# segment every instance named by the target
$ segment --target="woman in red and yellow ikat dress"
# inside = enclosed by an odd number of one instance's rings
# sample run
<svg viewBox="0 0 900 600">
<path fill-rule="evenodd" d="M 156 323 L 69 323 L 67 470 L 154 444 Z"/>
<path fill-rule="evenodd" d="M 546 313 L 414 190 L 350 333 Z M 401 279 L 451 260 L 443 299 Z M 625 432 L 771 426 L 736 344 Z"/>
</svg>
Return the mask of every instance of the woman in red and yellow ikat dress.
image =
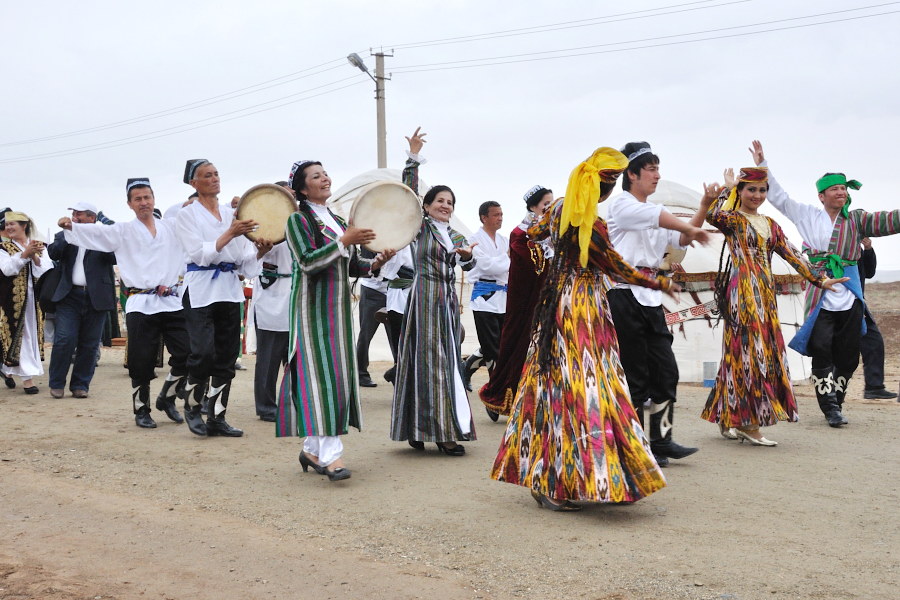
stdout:
<svg viewBox="0 0 900 600">
<path fill-rule="evenodd" d="M 707 212 L 706 220 L 724 233 L 730 258 L 716 280 L 716 300 L 723 324 L 723 355 L 716 381 L 701 415 L 703 419 L 719 424 L 722 435 L 727 438 L 745 440 L 754 445 L 774 446 L 778 443 L 761 436 L 759 427 L 775 425 L 779 420 L 795 422 L 799 419 L 788 368 L 788 360 L 779 322 L 771 261 L 773 253 L 780 255 L 802 276 L 816 286 L 830 290 L 833 283 L 843 281 L 816 277 L 807 259 L 788 241 L 780 225 L 757 210 L 765 201 L 768 189 L 766 168 L 742 168 L 736 186 L 732 169 L 725 170 L 725 188 L 713 184 L 707 187 L 700 209 Z"/>
<path fill-rule="evenodd" d="M 511 414 L 490 477 L 529 488 L 538 504 L 553 510 L 573 511 L 582 508 L 572 502 L 633 502 L 664 487 L 666 482 L 650 451 L 649 444 L 632 407 L 623 370 L 618 357 L 618 345 L 606 298 L 607 284 L 605 273 L 645 287 L 668 290 L 675 285 L 665 278 L 650 279 L 625 263 L 609 242 L 605 222 L 597 216 L 596 203 L 607 198 L 628 161 L 623 154 L 610 148 L 601 148 L 572 172 L 564 201 L 551 206 L 527 234 L 536 241 L 549 236 L 556 250 L 536 313 L 537 324 Z"/>
</svg>

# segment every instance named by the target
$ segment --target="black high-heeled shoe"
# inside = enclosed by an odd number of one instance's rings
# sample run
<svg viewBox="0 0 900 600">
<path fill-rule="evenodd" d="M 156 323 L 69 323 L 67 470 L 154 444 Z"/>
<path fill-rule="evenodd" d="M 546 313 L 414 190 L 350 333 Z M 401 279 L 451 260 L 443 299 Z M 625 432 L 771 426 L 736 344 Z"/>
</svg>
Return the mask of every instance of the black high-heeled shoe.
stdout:
<svg viewBox="0 0 900 600">
<path fill-rule="evenodd" d="M 14 379 L 10 376 L 6 375 L 3 375 L 4 380 L 6 387 L 10 389 L 14 389 L 16 387 L 16 383 Z"/>
<path fill-rule="evenodd" d="M 461 456 L 465 455 L 465 447 L 460 444 L 457 444 L 453 446 L 448 446 L 443 443 L 437 443 L 438 450 L 442 453 L 449 456 Z"/>
<path fill-rule="evenodd" d="M 351 478 L 351 472 L 348 468 L 340 467 L 332 471 L 325 468 L 325 473 L 330 481 L 332 482 L 345 480 Z"/>
<path fill-rule="evenodd" d="M 415 450 L 420 451 L 424 451 L 425 447 L 425 446 L 424 442 L 410 439 L 408 442 L 409 446 Z"/>
<path fill-rule="evenodd" d="M 305 451 L 301 451 L 298 458 L 304 472 L 308 472 L 308 468 L 311 467 L 313 468 L 315 472 L 321 475 L 326 474 L 326 468 L 308 457 L 305 453 Z"/>
</svg>

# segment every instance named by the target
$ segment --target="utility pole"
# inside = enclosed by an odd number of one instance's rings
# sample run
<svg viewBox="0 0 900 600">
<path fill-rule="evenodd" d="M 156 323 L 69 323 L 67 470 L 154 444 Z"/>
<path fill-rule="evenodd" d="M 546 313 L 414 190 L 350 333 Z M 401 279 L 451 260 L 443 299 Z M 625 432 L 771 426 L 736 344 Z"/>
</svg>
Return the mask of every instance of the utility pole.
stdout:
<svg viewBox="0 0 900 600">
<path fill-rule="evenodd" d="M 384 66 L 384 56 L 394 56 L 390 54 L 386 54 L 382 51 L 376 52 L 369 50 L 376 60 L 375 76 L 373 77 L 359 55 L 355 53 L 350 54 L 347 58 L 350 63 L 370 77 L 376 84 L 375 96 L 376 102 L 377 138 L 377 168 L 387 168 L 386 131 L 385 90 L 384 82 L 391 78 L 385 77 Z"/>
<path fill-rule="evenodd" d="M 385 91 L 385 81 L 384 60 L 385 54 L 382 52 L 372 52 L 376 60 L 375 72 L 376 94 L 377 144 L 377 160 L 378 168 L 387 168 L 386 134 Z"/>
</svg>

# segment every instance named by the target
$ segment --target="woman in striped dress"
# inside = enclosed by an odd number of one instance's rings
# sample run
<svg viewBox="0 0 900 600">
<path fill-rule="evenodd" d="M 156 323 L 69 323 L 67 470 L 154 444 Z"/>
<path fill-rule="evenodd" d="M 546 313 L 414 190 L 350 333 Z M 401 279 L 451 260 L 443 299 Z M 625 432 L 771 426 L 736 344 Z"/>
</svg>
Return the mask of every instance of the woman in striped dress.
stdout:
<svg viewBox="0 0 900 600">
<path fill-rule="evenodd" d="M 557 511 L 574 511 L 582 508 L 573 501 L 604 502 L 633 502 L 664 487 L 665 481 L 634 411 L 618 354 L 618 343 L 607 300 L 607 274 L 627 282 L 655 289 L 679 289 L 664 277 L 649 278 L 626 263 L 610 244 L 605 222 L 597 216 L 596 204 L 608 197 L 628 162 L 625 156 L 612 148 L 601 148 L 572 171 L 564 200 L 550 206 L 538 224 L 527 230 L 533 241 L 550 237 L 555 252 L 534 318 L 537 326 L 507 427 L 490 475 L 493 479 L 530 488 L 538 505 Z"/>
<path fill-rule="evenodd" d="M 392 410 L 391 440 L 406 441 L 416 450 L 424 450 L 424 442 L 435 442 L 442 453 L 452 456 L 463 456 L 466 450 L 458 441 L 475 439 L 471 410 L 461 374 L 459 302 L 454 287 L 457 258 L 465 271 L 473 267 L 472 250 L 463 236 L 448 225 L 455 206 L 455 196 L 448 186 L 435 186 L 428 191 L 423 200 L 425 215 L 420 231 L 411 246 L 415 272 L 402 328 Z M 425 140 L 418 129 L 409 140 L 410 156 L 403 174 L 404 183 L 414 190 L 418 189 L 417 171 L 420 161 L 418 154 Z"/>
<path fill-rule="evenodd" d="M 279 396 L 277 437 L 298 435 L 306 438 L 299 459 L 305 472 L 309 466 L 332 481 L 347 479 L 352 475 L 343 462 L 343 445 L 339 436 L 347 434 L 350 425 L 361 430 L 362 423 L 353 339 L 349 276 L 368 276 L 394 254 L 386 250 L 370 263 L 358 257 L 352 246 L 371 242 L 376 237 L 372 230 L 349 226 L 325 206 L 331 194 L 331 181 L 320 162 L 307 160 L 294 163 L 289 180 L 298 200 L 298 212 L 291 215 L 286 226 L 287 243 L 293 257 L 288 358 Z"/>
</svg>

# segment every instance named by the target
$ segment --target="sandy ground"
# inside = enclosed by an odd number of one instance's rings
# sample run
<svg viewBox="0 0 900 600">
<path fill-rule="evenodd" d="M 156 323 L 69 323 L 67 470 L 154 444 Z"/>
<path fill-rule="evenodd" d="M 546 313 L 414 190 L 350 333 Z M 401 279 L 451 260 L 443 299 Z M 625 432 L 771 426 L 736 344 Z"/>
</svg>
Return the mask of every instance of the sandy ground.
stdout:
<svg viewBox="0 0 900 600">
<path fill-rule="evenodd" d="M 468 444 L 465 458 L 443 457 L 431 445 L 423 455 L 388 439 L 391 386 L 363 389 L 365 428 L 344 438 L 353 479 L 339 484 L 298 467 L 298 439 L 275 439 L 272 425 L 255 419 L 252 404 L 252 357 L 244 357 L 251 370 L 237 373 L 228 420 L 247 431 L 242 439 L 198 438 L 154 412 L 160 428 L 146 431 L 134 426 L 121 350 L 105 350 L 88 400 L 50 399 L 44 376 L 39 397 L 0 389 L 0 599 L 460 598 L 574 598 L 592 600 L 650 599 L 895 598 L 900 571 L 900 485 L 897 478 L 900 403 L 863 401 L 861 380 L 853 380 L 845 411 L 852 424 L 840 430 L 827 427 L 808 385 L 797 388 L 802 420 L 765 431 L 780 446 L 765 449 L 722 439 L 714 426 L 698 418 L 708 390 L 682 384 L 676 412 L 676 440 L 702 447 L 699 453 L 666 469 L 669 487 L 632 506 L 590 506 L 578 514 L 557 514 L 538 508 L 525 489 L 487 479 L 503 428 L 475 406 L 478 440 Z M 888 342 L 887 386 L 896 390 L 900 366 L 896 353 L 900 338 L 899 284 L 877 284 L 867 289 Z M 370 371 L 379 374 L 389 365 L 376 362 Z"/>
</svg>

